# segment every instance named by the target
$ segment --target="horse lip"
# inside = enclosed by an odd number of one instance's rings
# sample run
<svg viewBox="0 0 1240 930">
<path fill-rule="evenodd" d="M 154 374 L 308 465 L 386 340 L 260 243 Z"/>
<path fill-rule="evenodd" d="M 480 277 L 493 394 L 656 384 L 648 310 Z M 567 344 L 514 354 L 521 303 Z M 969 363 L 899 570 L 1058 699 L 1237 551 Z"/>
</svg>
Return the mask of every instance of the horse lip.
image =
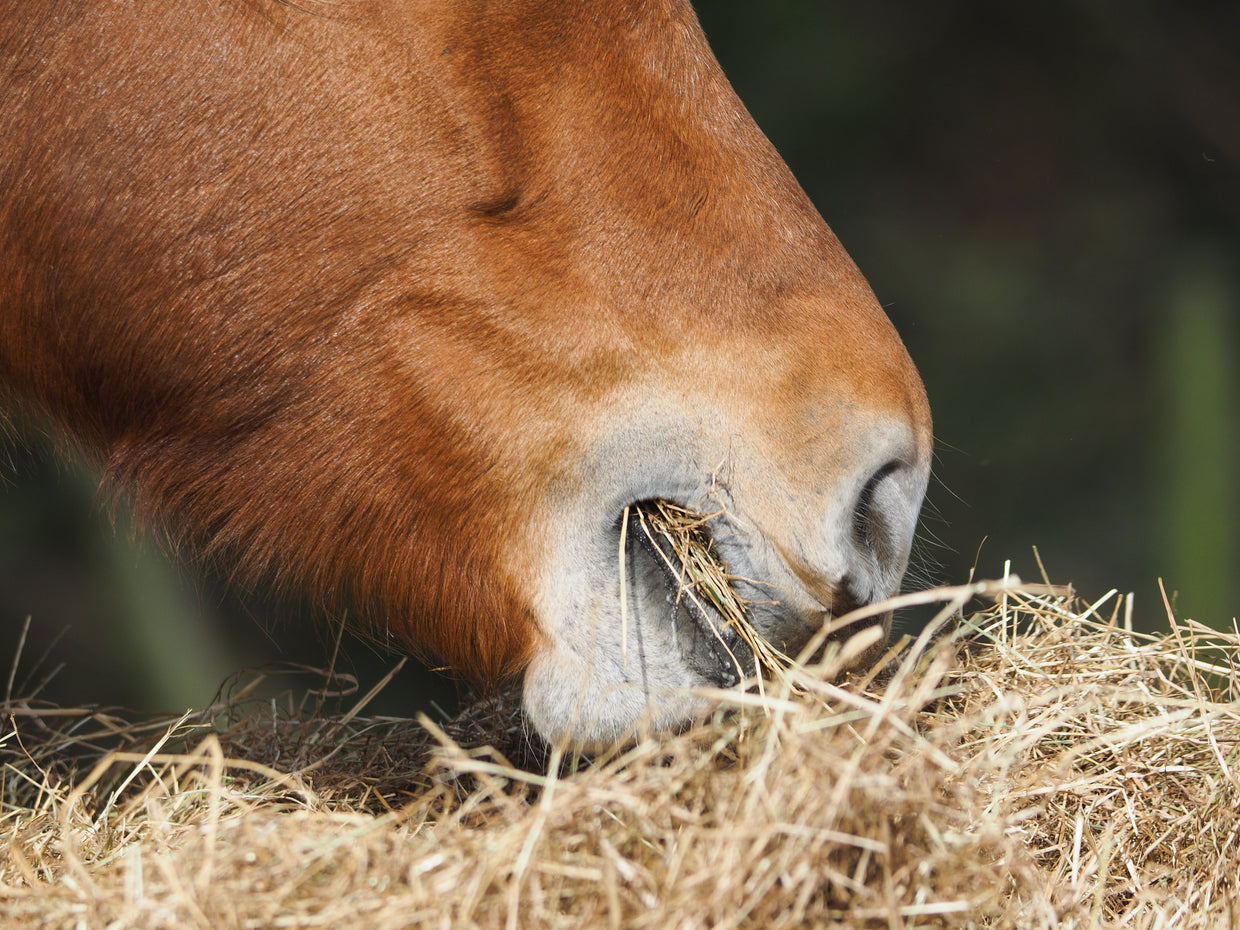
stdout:
<svg viewBox="0 0 1240 930">
<path fill-rule="evenodd" d="M 733 626 L 703 598 L 694 595 L 684 580 L 681 560 L 666 541 L 661 542 L 644 517 L 642 502 L 626 508 L 626 557 L 646 560 L 657 567 L 681 659 L 714 686 L 732 687 L 756 673 L 756 659 Z"/>
<path fill-rule="evenodd" d="M 818 577 L 752 520 L 745 520 L 732 535 L 763 541 L 774 558 L 759 567 L 747 559 L 743 548 L 729 553 L 728 534 L 715 535 L 716 544 L 724 554 L 737 559 L 740 569 L 734 586 L 738 595 L 749 603 L 748 618 L 753 631 L 790 659 L 799 656 L 812 640 L 821 639 L 820 646 L 805 660 L 812 664 L 833 643 L 839 643 L 875 625 L 889 631 L 892 611 L 845 619 L 886 596 L 867 593 L 852 574 L 845 574 L 832 583 Z M 763 577 L 766 581 L 753 581 L 753 577 Z"/>
</svg>

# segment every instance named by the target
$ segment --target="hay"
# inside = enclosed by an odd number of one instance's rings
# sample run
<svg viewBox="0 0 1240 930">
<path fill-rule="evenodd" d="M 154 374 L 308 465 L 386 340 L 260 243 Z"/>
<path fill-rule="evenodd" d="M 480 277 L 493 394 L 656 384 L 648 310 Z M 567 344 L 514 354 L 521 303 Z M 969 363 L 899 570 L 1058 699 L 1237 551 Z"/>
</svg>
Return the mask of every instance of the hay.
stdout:
<svg viewBox="0 0 1240 930">
<path fill-rule="evenodd" d="M 721 646 L 738 668 L 742 665 L 732 653 L 721 636 L 724 629 L 731 627 L 753 655 L 760 675 L 756 686 L 764 693 L 764 679 L 782 682 L 794 661 L 761 636 L 748 619 L 748 605 L 738 595 L 733 586 L 735 578 L 719 553 L 708 525 L 724 512 L 701 514 L 663 500 L 654 500 L 635 506 L 640 528 L 679 585 L 678 597 L 695 602 L 698 615 L 709 619 L 711 613 L 702 605 L 709 604 L 722 620 L 722 627 L 716 631 Z M 626 505 L 622 522 L 627 526 L 629 509 Z"/>
<path fill-rule="evenodd" d="M 501 698 L 447 727 L 381 718 L 288 702 L 255 713 L 242 697 L 186 718 L 127 726 L 108 715 L 14 703 L 0 750 L 4 753 L 0 922 L 6 927 L 549 927 L 753 928 L 1092 927 L 1230 928 L 1240 925 L 1240 821 L 1237 678 L 1240 636 L 1172 620 L 1168 635 L 1149 637 L 1130 632 L 1121 600 L 1085 606 L 1057 589 L 1020 587 L 1010 581 L 937 592 L 948 603 L 935 631 L 908 645 L 883 676 L 833 683 L 818 669 L 795 667 L 764 695 L 730 692 L 730 707 L 685 734 L 659 742 L 644 741 L 588 763 L 532 747 Z M 989 592 L 998 602 L 954 626 L 946 617 L 976 594 Z"/>
</svg>

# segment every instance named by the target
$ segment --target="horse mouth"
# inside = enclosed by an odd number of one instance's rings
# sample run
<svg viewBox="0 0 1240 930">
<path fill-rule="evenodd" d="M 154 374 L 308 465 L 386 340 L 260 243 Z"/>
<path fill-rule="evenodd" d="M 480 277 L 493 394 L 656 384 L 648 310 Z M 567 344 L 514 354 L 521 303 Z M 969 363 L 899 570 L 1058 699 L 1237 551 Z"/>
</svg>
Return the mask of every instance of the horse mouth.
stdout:
<svg viewBox="0 0 1240 930">
<path fill-rule="evenodd" d="M 621 517 L 622 553 L 622 620 L 631 608 L 635 615 L 659 614 L 670 619 L 671 641 L 686 669 L 706 683 L 721 687 L 733 687 L 758 672 L 756 655 L 738 626 L 743 622 L 732 609 L 727 617 L 715 602 L 723 594 L 717 587 L 729 584 L 707 519 L 694 520 L 691 513 L 662 501 L 642 501 L 626 507 Z M 715 560 L 721 570 L 716 578 L 704 580 L 690 560 Z"/>
<path fill-rule="evenodd" d="M 813 655 L 803 657 L 808 664 L 818 660 L 831 643 L 843 640 L 871 626 L 888 626 L 890 614 L 871 616 L 852 624 L 839 620 L 865 603 L 844 584 L 831 595 L 830 606 L 794 607 L 780 598 L 778 589 L 753 578 L 737 533 L 724 513 L 706 517 L 665 501 L 651 500 L 628 505 L 620 517 L 622 544 L 622 624 L 627 614 L 643 624 L 657 617 L 670 626 L 671 642 L 685 668 L 702 683 L 730 688 L 753 676 L 787 666 L 824 626 L 830 628 Z M 702 562 L 715 563 L 715 570 L 703 579 Z M 731 559 L 741 563 L 735 576 L 728 571 Z"/>
</svg>

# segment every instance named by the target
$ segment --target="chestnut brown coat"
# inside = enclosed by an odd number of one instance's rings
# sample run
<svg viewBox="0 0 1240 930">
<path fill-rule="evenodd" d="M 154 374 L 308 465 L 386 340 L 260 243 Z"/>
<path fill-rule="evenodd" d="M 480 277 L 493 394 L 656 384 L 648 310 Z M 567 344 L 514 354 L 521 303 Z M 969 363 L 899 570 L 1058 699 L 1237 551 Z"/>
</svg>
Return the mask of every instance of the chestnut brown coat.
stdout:
<svg viewBox="0 0 1240 930">
<path fill-rule="evenodd" d="M 648 556 L 634 548 L 626 616 L 620 617 L 619 525 L 625 505 L 657 497 L 728 512 L 714 535 L 734 571 L 759 585 L 758 628 L 792 647 L 835 612 L 891 594 L 901 579 L 930 464 L 931 430 L 925 392 L 905 350 L 862 277 L 730 88 L 687 3 L 672 0 L 24 0 L 0 10 L 0 397 L 42 410 L 173 543 L 226 566 L 243 583 L 271 579 L 484 680 L 524 672 L 527 709 L 544 734 L 597 742 L 617 737 L 644 714 L 669 727 L 703 708 L 684 688 L 718 682 Z"/>
</svg>

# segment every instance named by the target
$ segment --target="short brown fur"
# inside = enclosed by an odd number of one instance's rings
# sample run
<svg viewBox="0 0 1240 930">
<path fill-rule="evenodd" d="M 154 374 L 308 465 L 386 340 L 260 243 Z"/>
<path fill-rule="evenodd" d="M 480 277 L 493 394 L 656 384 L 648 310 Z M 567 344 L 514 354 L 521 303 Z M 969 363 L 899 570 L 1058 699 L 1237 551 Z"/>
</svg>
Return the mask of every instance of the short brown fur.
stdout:
<svg viewBox="0 0 1240 930">
<path fill-rule="evenodd" d="M 645 358 L 671 358 L 687 340 L 728 354 L 747 342 L 831 340 L 836 378 L 850 394 L 930 428 L 921 386 L 858 272 L 728 86 L 687 4 L 665 0 L 492 3 L 378 0 L 286 5 L 260 0 L 27 0 L 0 14 L 0 393 L 41 409 L 101 465 L 110 485 L 132 496 L 141 517 L 190 550 L 229 567 L 243 584 L 266 580 L 310 594 L 330 610 L 353 607 L 377 633 L 386 631 L 463 672 L 489 680 L 521 670 L 538 636 L 522 574 L 535 570 L 521 527 L 547 486 L 580 480 L 568 451 L 598 398 L 641 376 Z M 777 307 L 828 288 L 837 309 L 792 334 Z M 790 371 L 773 395 L 795 405 L 803 378 Z M 722 353 L 721 369 L 745 361 Z"/>
</svg>

